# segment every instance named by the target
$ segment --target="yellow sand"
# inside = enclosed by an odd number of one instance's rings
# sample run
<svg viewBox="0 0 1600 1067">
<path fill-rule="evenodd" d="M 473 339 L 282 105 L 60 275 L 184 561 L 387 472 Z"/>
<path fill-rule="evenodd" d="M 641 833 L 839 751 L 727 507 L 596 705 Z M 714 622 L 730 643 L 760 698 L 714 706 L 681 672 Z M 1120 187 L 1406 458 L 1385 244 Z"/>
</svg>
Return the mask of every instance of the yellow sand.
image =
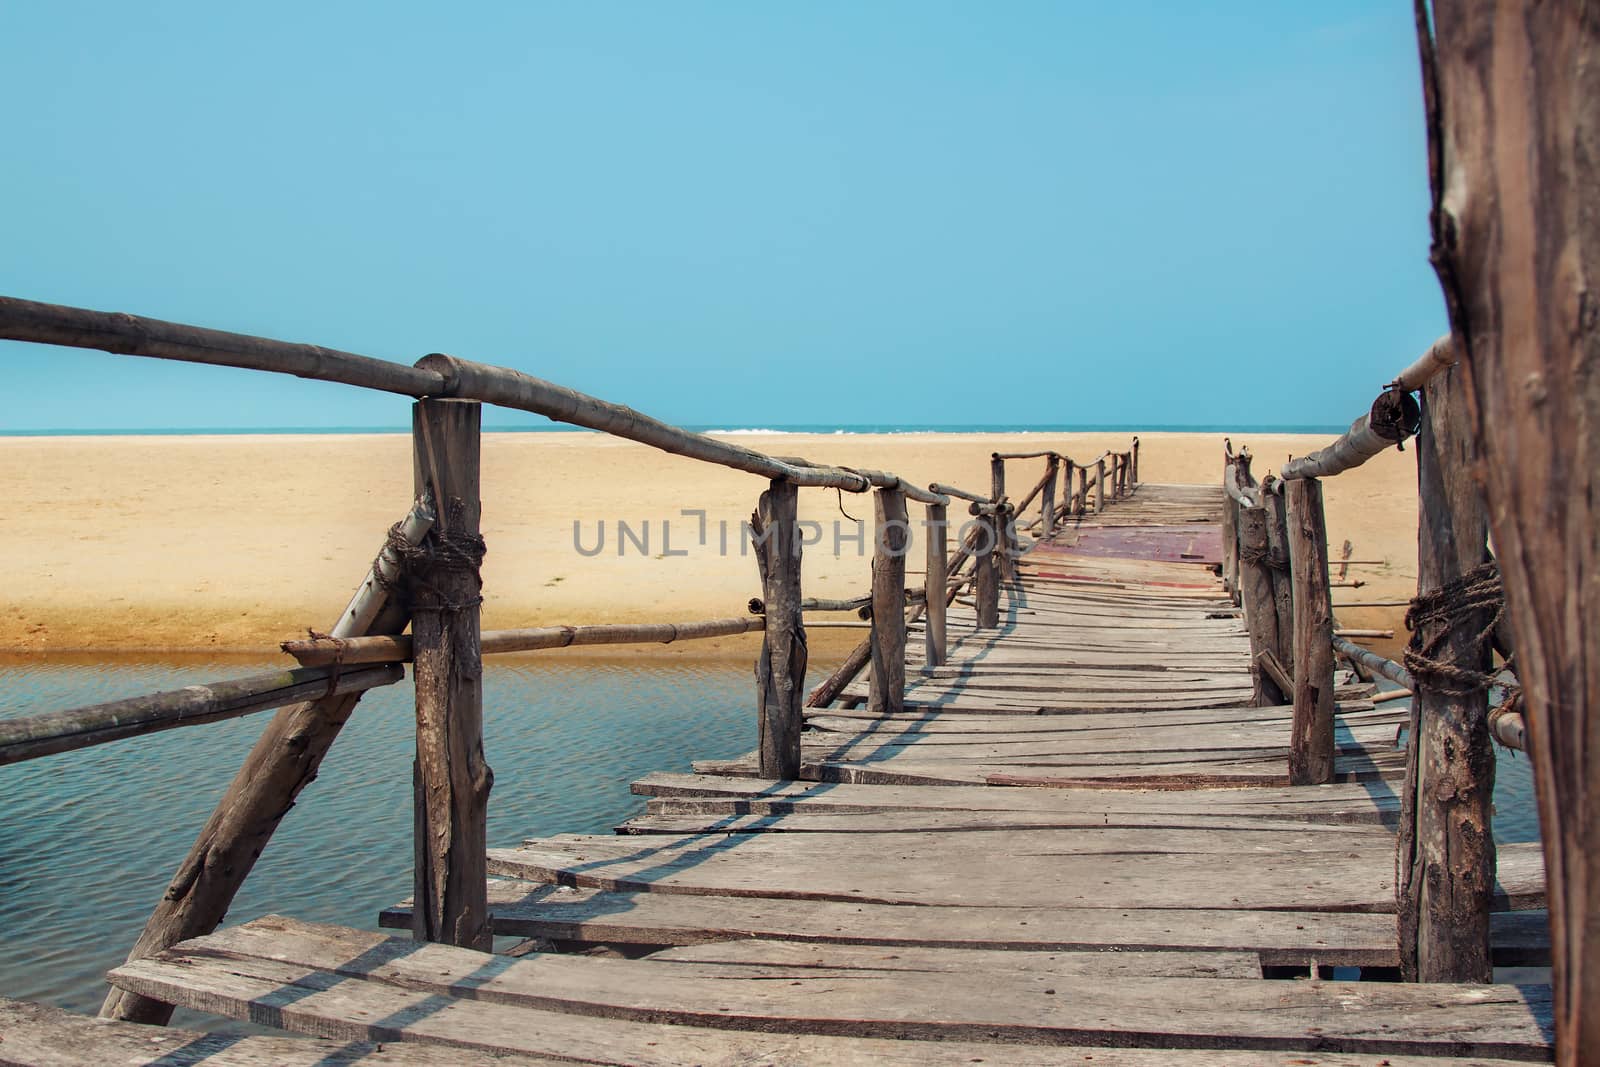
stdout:
<svg viewBox="0 0 1600 1067">
<path fill-rule="evenodd" d="M 0 647 L 13 652 L 263 650 L 310 627 L 330 627 L 392 524 L 411 501 L 410 440 L 404 435 L 0 438 L 0 540 L 6 556 L 5 596 L 0 597 Z M 753 557 L 740 555 L 739 520 L 748 517 L 765 482 L 752 476 L 589 433 L 488 434 L 484 442 L 485 626 L 495 628 L 604 621 L 681 620 L 738 615 L 758 589 Z M 770 453 L 897 472 L 918 485 L 936 480 L 986 492 L 989 452 L 1055 449 L 1080 458 L 1127 446 L 1128 434 L 750 435 L 733 440 Z M 1335 590 L 1335 602 L 1402 598 L 1414 591 L 1416 547 L 1415 466 L 1411 452 L 1391 453 L 1326 483 L 1330 544 L 1353 543 L 1355 558 L 1388 561 L 1350 569 L 1366 587 Z M 801 493 L 802 518 L 822 523 L 823 541 L 805 555 L 806 594 L 849 597 L 866 591 L 870 566 L 865 546 L 833 543 L 833 522 L 852 532 L 834 492 L 812 489 Z M 1143 433 L 1140 476 L 1146 481 L 1213 482 L 1220 476 L 1222 434 Z M 1257 475 L 1328 442 L 1329 436 L 1233 435 L 1255 452 Z M 1015 461 L 1008 477 L 1013 498 L 1027 491 L 1042 473 L 1042 461 Z M 1397 625 L 1399 612 L 1343 611 L 1345 625 Z M 647 554 L 630 542 L 618 555 L 618 520 L 650 535 Z M 843 510 L 871 523 L 872 499 L 844 493 Z M 591 550 L 604 520 L 605 551 L 588 558 L 574 548 L 574 521 Z M 818 632 L 817 644 L 837 646 L 860 635 Z M 699 544 L 700 521 L 682 509 L 705 509 L 708 544 Z M 728 555 L 719 552 L 721 523 L 728 524 Z M 670 555 L 662 533 L 670 521 Z"/>
</svg>

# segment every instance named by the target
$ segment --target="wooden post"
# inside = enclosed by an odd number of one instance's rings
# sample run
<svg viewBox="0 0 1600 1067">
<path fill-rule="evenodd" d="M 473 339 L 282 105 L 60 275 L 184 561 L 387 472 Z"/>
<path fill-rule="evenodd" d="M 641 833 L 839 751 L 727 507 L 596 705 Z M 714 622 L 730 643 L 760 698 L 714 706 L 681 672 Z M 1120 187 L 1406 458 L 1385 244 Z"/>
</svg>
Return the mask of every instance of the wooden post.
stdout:
<svg viewBox="0 0 1600 1067">
<path fill-rule="evenodd" d="M 905 556 L 909 540 L 909 527 L 905 495 L 901 489 L 886 488 L 875 490 L 875 553 L 872 568 L 872 652 L 868 707 L 873 713 L 890 714 L 902 711 L 904 704 L 906 629 L 905 618 Z"/>
<path fill-rule="evenodd" d="M 1089 470 L 1087 466 L 1079 467 L 1080 483 L 1076 514 L 1080 517 L 1087 513 L 1089 502 Z"/>
<path fill-rule="evenodd" d="M 1131 453 L 1130 482 L 1135 486 L 1138 482 L 1138 461 L 1140 445 L 1140 440 L 1138 436 L 1132 437 Z"/>
<path fill-rule="evenodd" d="M 1283 491 L 1270 485 L 1262 495 L 1268 524 L 1269 551 L 1272 563 L 1271 573 L 1277 616 L 1277 659 L 1280 664 L 1294 664 L 1294 620 L 1292 583 L 1289 559 L 1286 502 Z"/>
<path fill-rule="evenodd" d="M 279 710 L 265 727 L 189 851 L 129 953 L 129 961 L 147 958 L 184 940 L 209 934 L 220 924 L 255 863 L 302 790 L 315 778 L 322 760 L 356 706 L 361 692 L 320 697 Z M 336 638 L 397 633 L 405 628 L 408 613 L 388 595 L 388 586 L 398 574 L 398 563 L 387 544 L 331 632 Z M 163 1025 L 171 1019 L 172 1004 L 112 988 L 99 1011 L 104 1018 Z M 400 525 L 401 538 L 414 546 L 433 523 L 433 513 L 419 504 Z"/>
<path fill-rule="evenodd" d="M 1096 475 L 1095 508 L 1097 514 L 1103 514 L 1105 509 L 1105 490 L 1106 468 L 1105 458 L 1103 456 L 1096 461 Z"/>
<path fill-rule="evenodd" d="M 925 504 L 926 529 L 925 534 L 926 547 L 925 580 L 926 599 L 924 632 L 926 666 L 933 667 L 944 664 L 946 656 L 946 590 L 948 583 L 948 525 L 946 504 Z"/>
<path fill-rule="evenodd" d="M 1045 484 L 1042 494 L 1041 512 L 1042 514 L 1041 539 L 1046 539 L 1052 536 L 1055 527 L 1057 486 L 1060 468 L 1060 457 L 1053 454 L 1047 459 Z"/>
<path fill-rule="evenodd" d="M 477 567 L 484 551 L 480 533 L 480 403 L 466 400 L 423 399 L 413 407 L 414 478 L 417 494 L 432 491 L 438 516 L 407 585 L 412 605 L 416 726 L 413 938 L 490 951 L 493 942 L 486 885 L 487 804 L 494 777 L 484 758 L 482 738 L 482 664 L 480 646 L 481 579 Z"/>
<path fill-rule="evenodd" d="M 998 627 L 998 602 L 1000 575 L 996 552 L 1000 544 L 997 516 L 991 511 L 983 514 L 979 519 L 978 543 L 974 550 L 974 598 L 978 628 L 989 629 Z"/>
<path fill-rule="evenodd" d="M 1269 552 L 1267 512 L 1263 506 L 1239 508 L 1239 540 L 1242 601 L 1250 640 L 1253 683 L 1252 705 L 1258 707 L 1282 705 L 1293 695 L 1283 691 L 1261 665 L 1260 658 L 1265 651 L 1277 655 L 1277 614 L 1273 594 Z"/>
<path fill-rule="evenodd" d="M 1600 611 L 1593 579 L 1600 571 L 1600 435 L 1595 432 L 1596 360 L 1600 339 L 1594 278 L 1600 273 L 1600 218 L 1593 209 L 1600 168 L 1594 145 L 1594 101 L 1600 98 L 1600 24 L 1586 5 L 1441 1 L 1433 6 L 1434 48 L 1427 18 L 1418 18 L 1429 147 L 1434 260 L 1464 372 L 1470 432 L 1480 444 L 1493 535 L 1526 707 L 1524 716 L 1547 873 L 1557 1064 L 1591 1063 L 1600 1042 L 1600 746 L 1594 743 L 1595 709 L 1600 707 Z"/>
<path fill-rule="evenodd" d="M 1495 770 L 1486 691 L 1445 683 L 1422 667 L 1413 666 L 1413 703 L 1397 867 L 1402 971 L 1407 979 L 1428 982 L 1492 982 L 1489 922 L 1496 867 L 1491 815 Z M 1416 442 L 1419 490 L 1419 598 L 1437 592 L 1487 561 L 1487 523 L 1473 475 L 1478 456 L 1465 409 L 1466 397 L 1460 373 L 1453 368 L 1425 385 L 1422 427 Z M 1491 620 L 1483 609 L 1440 621 L 1422 617 L 1412 647 L 1421 649 L 1440 636 L 1444 643 L 1427 658 L 1471 671 L 1486 672 L 1491 668 L 1488 642 L 1476 639 Z"/>
<path fill-rule="evenodd" d="M 991 453 L 991 502 L 997 503 L 1004 499 L 1006 488 L 1006 479 L 1005 462 L 998 453 Z"/>
<path fill-rule="evenodd" d="M 1063 457 L 1063 475 L 1061 483 L 1064 496 L 1062 504 L 1062 513 L 1063 517 L 1077 514 L 1073 503 L 1074 494 L 1073 483 L 1075 465 L 1071 459 Z"/>
<path fill-rule="evenodd" d="M 1289 760 L 1289 776 L 1293 785 L 1323 784 L 1332 781 L 1334 770 L 1334 704 L 1332 624 L 1325 523 L 1320 482 L 1314 479 L 1295 479 L 1286 483 L 1289 543 L 1294 597 L 1294 703 Z"/>
<path fill-rule="evenodd" d="M 1241 603 L 1238 593 L 1238 504 L 1229 492 L 1225 491 L 1222 500 L 1222 579 L 1224 588 L 1232 597 L 1236 605 Z M 1228 468 L 1233 467 L 1237 470 L 1235 461 L 1230 458 L 1224 465 L 1224 484 L 1227 484 Z"/>
<path fill-rule="evenodd" d="M 802 539 L 798 521 L 798 486 L 777 478 L 761 496 L 757 509 L 758 536 L 757 563 L 763 590 L 766 624 L 756 670 L 758 696 L 758 771 L 763 778 L 792 780 L 800 777 L 804 690 L 808 651 L 801 606 Z"/>
</svg>

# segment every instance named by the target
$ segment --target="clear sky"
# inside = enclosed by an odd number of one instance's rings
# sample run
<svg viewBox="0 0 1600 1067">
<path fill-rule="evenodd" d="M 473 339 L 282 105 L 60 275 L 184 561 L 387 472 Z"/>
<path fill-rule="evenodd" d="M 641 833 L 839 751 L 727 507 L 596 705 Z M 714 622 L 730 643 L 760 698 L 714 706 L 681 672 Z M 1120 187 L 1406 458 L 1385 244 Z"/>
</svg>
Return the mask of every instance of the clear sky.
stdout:
<svg viewBox="0 0 1600 1067">
<path fill-rule="evenodd" d="M 0 182 L 0 293 L 318 343 L 408 362 L 434 350 L 505 364 L 683 423 L 740 426 L 810 423 L 1341 424 L 1360 413 L 1380 386 L 1446 328 L 1426 253 L 1426 177 L 1419 80 L 1409 5 L 1394 3 L 823 2 L 801 3 L 79 3 L 0 5 L 0 92 L 8 102 Z M 405 400 L 272 376 L 0 342 L 0 428 L 403 425 Z M 543 421 L 496 412 L 486 422 Z"/>
</svg>

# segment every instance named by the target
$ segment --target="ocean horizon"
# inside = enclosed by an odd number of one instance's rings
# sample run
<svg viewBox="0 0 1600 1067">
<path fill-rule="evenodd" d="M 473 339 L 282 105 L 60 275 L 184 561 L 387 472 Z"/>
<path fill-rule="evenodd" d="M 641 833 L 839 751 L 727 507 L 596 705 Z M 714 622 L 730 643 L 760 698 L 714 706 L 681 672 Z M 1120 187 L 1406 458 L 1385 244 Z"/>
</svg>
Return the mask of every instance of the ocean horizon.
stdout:
<svg viewBox="0 0 1600 1067">
<path fill-rule="evenodd" d="M 1297 425 L 1245 424 L 1098 424 L 1070 425 L 1012 424 L 958 424 L 950 425 L 915 423 L 877 424 L 786 424 L 746 427 L 726 424 L 683 425 L 685 430 L 717 436 L 741 436 L 802 435 L 973 434 L 1165 433 L 1342 434 L 1348 427 L 1314 424 Z M 109 428 L 102 427 L 26 428 L 0 428 L 0 437 L 156 436 L 343 435 L 410 434 L 410 425 L 380 425 L 376 426 L 276 426 Z M 484 433 L 599 433 L 584 427 L 552 423 L 545 425 L 483 425 Z"/>
</svg>

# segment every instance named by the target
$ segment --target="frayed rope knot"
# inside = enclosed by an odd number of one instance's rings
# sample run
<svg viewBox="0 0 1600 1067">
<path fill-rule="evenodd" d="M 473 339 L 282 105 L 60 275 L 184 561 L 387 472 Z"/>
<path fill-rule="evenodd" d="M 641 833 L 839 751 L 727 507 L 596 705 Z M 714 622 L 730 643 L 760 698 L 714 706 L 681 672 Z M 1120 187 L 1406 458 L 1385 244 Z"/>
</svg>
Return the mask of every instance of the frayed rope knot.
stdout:
<svg viewBox="0 0 1600 1067">
<path fill-rule="evenodd" d="M 437 584 L 422 575 L 444 572 L 470 572 L 477 587 L 481 588 L 480 566 L 487 550 L 484 538 L 477 534 L 451 531 L 460 527 L 466 505 L 458 499 L 451 499 L 447 511 L 445 529 L 436 523 L 417 544 L 413 545 L 403 536 L 399 522 L 391 527 L 379 558 L 386 556 L 394 563 L 394 577 L 386 577 L 384 568 L 375 565 L 373 571 L 381 587 L 410 611 L 425 610 L 453 614 L 482 604 L 482 595 L 454 601 Z"/>
<path fill-rule="evenodd" d="M 1491 686 L 1504 683 L 1494 674 L 1469 665 L 1485 662 L 1490 640 L 1504 612 L 1504 596 L 1498 564 L 1494 560 L 1477 567 L 1453 581 L 1413 599 L 1404 620 L 1412 636 L 1403 658 L 1405 666 L 1419 685 L 1446 694 L 1460 697 L 1488 691 Z M 1452 654 L 1445 647 L 1459 627 L 1481 612 L 1488 620 L 1472 634 L 1461 652 Z M 1507 696 L 1494 714 L 1499 716 L 1521 708 L 1521 688 L 1514 683 L 1506 686 Z M 1501 670 L 1512 669 L 1510 660 Z M 1431 631 L 1431 636 L 1424 638 L 1424 630 Z"/>
</svg>

